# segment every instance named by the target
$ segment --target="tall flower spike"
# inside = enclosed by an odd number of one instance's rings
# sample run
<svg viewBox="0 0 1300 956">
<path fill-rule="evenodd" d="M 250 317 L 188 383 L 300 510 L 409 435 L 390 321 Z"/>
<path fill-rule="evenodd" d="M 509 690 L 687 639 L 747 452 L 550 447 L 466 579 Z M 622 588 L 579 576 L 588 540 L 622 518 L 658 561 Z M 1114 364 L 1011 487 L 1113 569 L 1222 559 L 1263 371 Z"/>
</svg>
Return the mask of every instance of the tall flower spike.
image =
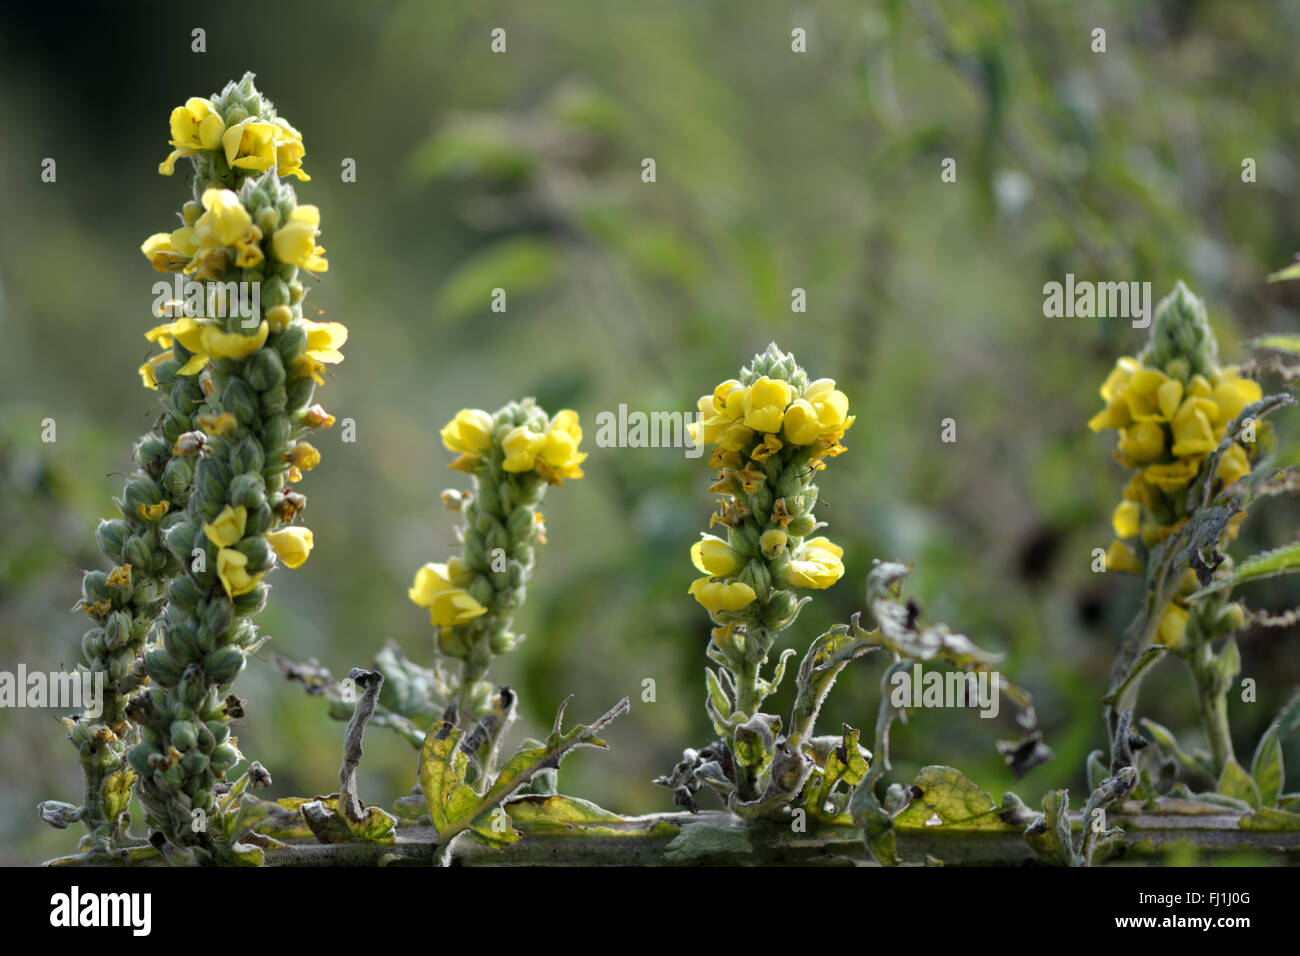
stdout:
<svg viewBox="0 0 1300 956">
<path fill-rule="evenodd" d="M 814 479 L 827 460 L 846 450 L 840 441 L 853 423 L 847 398 L 831 379 L 810 380 L 791 354 L 781 352 L 774 342 L 734 379 L 726 380 L 698 401 L 699 420 L 691 426 L 693 440 L 714 446 L 710 464 L 719 471 L 710 489 L 722 497 L 708 525 L 726 530 L 702 535 L 690 548 L 690 559 L 700 574 L 688 591 L 709 612 L 714 625 L 707 655 L 727 670 L 734 691 L 735 711 L 722 721 L 721 715 L 710 714 L 735 761 L 735 789 L 740 802 L 756 800 L 758 782 L 772 757 L 771 748 L 754 749 L 754 722 L 766 719 L 757 709 L 779 682 L 785 658 L 770 683 L 759 678 L 777 633 L 793 623 L 807 597 L 799 598 L 798 589 L 827 589 L 844 575 L 843 550 L 824 536 L 813 536 L 822 525 L 813 515 L 819 492 Z"/>
<path fill-rule="evenodd" d="M 172 354 L 158 365 L 156 380 L 183 383 L 184 408 L 195 427 L 167 437 L 172 451 L 192 473 L 184 510 L 170 518 L 162 538 L 180 568 L 166 590 L 167 606 L 143 659 L 150 686 L 132 705 L 132 718 L 141 724 L 140 741 L 128 754 L 142 805 L 169 842 L 202 858 L 247 862 L 259 851 L 234 849 L 210 835 L 222 832 L 213 788 L 243 758 L 231 733 L 228 688 L 262 639 L 250 617 L 263 607 L 269 590 L 263 579 L 277 560 L 298 568 L 314 545 L 311 530 L 292 524 L 305 500 L 288 486 L 319 461 L 319 452 L 303 439 L 310 430 L 334 422 L 312 399 L 325 365 L 339 362 L 347 331 L 340 323 L 312 323 L 301 318 L 305 290 L 299 276 L 300 222 L 311 220 L 313 241 L 320 218 L 314 207 L 301 206 L 283 176 L 304 178 L 300 137 L 254 87 L 251 74 L 209 99 L 191 98 L 172 115 L 173 152 L 160 171 L 168 175 L 175 160 L 187 155 L 194 167 L 193 198 L 182 211 L 183 229 L 150 238 L 143 249 L 158 269 L 160 248 L 171 249 L 165 268 L 217 283 L 255 284 L 261 312 L 247 317 L 232 308 L 220 316 L 207 295 L 201 314 L 184 313 L 146 335 Z M 288 229 L 292 241 L 276 241 Z"/>
<path fill-rule="evenodd" d="M 473 476 L 473 492 L 451 495 L 466 519 L 461 534 L 464 555 L 421 566 L 407 595 L 414 603 L 429 610 L 440 654 L 462 661 L 462 674 L 457 694 L 457 724 L 465 730 L 487 710 L 492 687 L 482 681 L 493 655 L 511 651 L 522 638 L 512 633 L 512 612 L 523 602 L 535 562 L 535 545 L 545 543 L 545 527 L 539 510 L 547 485 L 584 477 L 580 466 L 588 455 L 578 449 L 583 437 L 577 413 L 567 409 L 550 416 L 530 399 L 509 404 L 493 414 L 479 409 L 463 409 L 439 432 L 446 448 L 460 456 L 448 466 Z"/>
</svg>

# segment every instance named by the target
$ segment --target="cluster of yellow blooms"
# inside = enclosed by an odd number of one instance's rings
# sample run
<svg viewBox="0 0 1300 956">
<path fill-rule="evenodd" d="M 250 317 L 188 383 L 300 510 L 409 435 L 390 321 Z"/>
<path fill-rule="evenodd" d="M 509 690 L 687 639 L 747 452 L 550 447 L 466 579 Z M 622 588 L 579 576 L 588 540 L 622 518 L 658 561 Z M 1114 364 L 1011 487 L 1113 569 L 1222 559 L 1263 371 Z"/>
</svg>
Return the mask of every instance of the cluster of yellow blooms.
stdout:
<svg viewBox="0 0 1300 956">
<path fill-rule="evenodd" d="M 156 233 L 143 242 L 142 251 L 157 271 L 182 272 L 200 281 L 242 280 L 262 284 L 263 316 L 216 318 L 186 314 L 182 302 L 169 302 L 162 311 L 170 320 L 145 332 L 146 339 L 162 348 L 138 369 L 145 387 L 158 389 L 160 369 L 179 376 L 197 376 L 204 395 L 216 404 L 227 376 L 211 372 L 214 360 L 251 361 L 265 349 L 276 354 L 260 363 L 265 373 L 289 383 L 306 379 L 322 385 L 324 368 L 341 362 L 348 331 L 342 323 L 309 321 L 301 316 L 302 287 L 295 270 L 328 271 L 324 250 L 318 243 L 320 215 L 315 205 L 298 205 L 291 189 L 280 184 L 279 176 L 310 179 L 300 166 L 305 152 L 300 133 L 280 117 L 249 116 L 234 93 L 221 112 L 211 99 L 195 97 L 171 112 L 172 152 L 158 170 L 172 176 L 177 158 L 195 157 L 199 200 L 186 203 L 181 215 L 185 225 L 170 233 Z M 231 503 L 202 529 L 217 549 L 217 573 L 229 597 L 252 591 L 266 572 L 249 572 L 247 555 L 237 547 L 245 535 L 246 507 Z M 310 529 L 286 527 L 261 534 L 289 568 L 304 563 L 314 541 Z M 288 481 L 297 481 L 320 461 L 320 454 L 308 441 L 293 441 L 285 455 Z M 240 424 L 233 411 L 219 409 L 196 418 L 208 438 L 235 438 Z M 295 414 L 294 426 L 307 429 L 332 425 L 335 419 L 315 404 Z M 203 452 L 203 442 L 191 431 L 179 436 L 171 453 L 178 458 Z M 291 520 L 296 508 L 281 508 L 281 517 Z M 288 362 L 282 376 L 275 367 Z"/>
<path fill-rule="evenodd" d="M 1187 490 L 1201 475 L 1208 457 L 1226 437 L 1229 426 L 1247 406 L 1262 399 L 1260 384 L 1241 376 L 1235 367 L 1219 367 L 1214 359 L 1215 346 L 1202 306 L 1180 283 L 1176 291 L 1159 305 L 1152 331 L 1153 345 L 1139 357 L 1121 357 L 1099 390 L 1107 406 L 1087 423 L 1093 432 L 1114 428 L 1120 434 L 1114 458 L 1133 473 L 1111 518 L 1115 537 L 1106 554 L 1107 569 L 1142 575 L 1148 550 L 1177 531 L 1188 521 Z M 1179 596 L 1162 615 L 1158 641 L 1173 648 L 1181 641 L 1187 622 L 1187 609 L 1178 602 L 1197 588 L 1195 574 L 1189 568 Z M 1219 458 L 1215 475 L 1218 489 L 1225 488 L 1251 472 L 1252 447 L 1235 440 Z M 1234 537 L 1243 513 L 1231 522 L 1225 532 Z M 1256 431 L 1267 429 L 1267 423 L 1258 422 Z"/>
<path fill-rule="evenodd" d="M 840 439 L 855 420 L 848 412 L 848 400 L 830 378 L 809 382 L 802 368 L 773 344 L 739 379 L 725 381 L 698 401 L 699 421 L 690 426 L 694 442 L 716 446 L 709 464 L 720 471 L 710 490 L 725 497 L 710 521 L 710 527 L 720 524 L 730 528 L 726 539 L 706 533 L 691 548 L 691 561 L 702 574 L 688 590 L 711 614 L 730 616 L 723 624 L 737 623 L 737 614 L 775 631 L 791 622 L 798 606 L 786 589 L 797 587 L 825 589 L 843 576 L 842 549 L 825 537 L 805 537 L 819 526 L 811 514 L 818 492 L 809 479 L 826 466 L 824 460 L 845 451 Z"/>
<path fill-rule="evenodd" d="M 588 455 L 578 449 L 583 437 L 577 413 L 567 408 L 550 417 L 529 402 L 510 405 L 493 415 L 483 409 L 463 409 L 439 432 L 445 447 L 459 455 L 448 467 L 474 475 L 478 486 L 473 496 L 454 494 L 444 497 L 455 510 L 465 509 L 470 520 L 463 532 L 466 557 L 453 557 L 444 563 L 427 563 L 418 570 L 408 596 L 416 605 L 428 609 L 434 627 L 453 628 L 485 615 L 494 602 L 508 608 L 522 597 L 522 586 L 532 567 L 532 543 L 546 543 L 543 516 L 536 509 L 545 485 L 584 477 L 580 466 Z M 512 639 L 503 630 L 494 650 L 505 649 Z"/>
</svg>

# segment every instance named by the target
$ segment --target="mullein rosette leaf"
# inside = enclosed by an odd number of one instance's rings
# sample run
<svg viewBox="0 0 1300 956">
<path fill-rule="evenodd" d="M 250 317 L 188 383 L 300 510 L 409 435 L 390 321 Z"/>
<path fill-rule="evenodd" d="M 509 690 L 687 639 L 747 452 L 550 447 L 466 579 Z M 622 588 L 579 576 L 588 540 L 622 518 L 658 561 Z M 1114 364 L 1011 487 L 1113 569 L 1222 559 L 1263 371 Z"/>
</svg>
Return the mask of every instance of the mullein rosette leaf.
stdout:
<svg viewBox="0 0 1300 956">
<path fill-rule="evenodd" d="M 224 846 L 208 819 L 221 813 L 213 790 L 242 758 L 228 724 L 242 704 L 226 691 L 262 639 L 250 617 L 264 607 L 268 589 L 263 579 L 278 560 L 293 569 L 304 563 L 314 544 L 311 530 L 295 522 L 306 500 L 290 486 L 321 461 L 319 451 L 304 438 L 311 430 L 333 424 L 333 417 L 311 402 L 326 366 L 340 362 L 347 329 L 340 323 L 303 320 L 301 272 L 324 272 L 329 266 L 317 241 L 320 219 L 316 207 L 301 205 L 283 176 L 303 178 L 301 138 L 255 88 L 250 75 L 210 99 L 192 98 L 172 114 L 173 152 L 159 169 L 170 176 L 176 158 L 190 157 L 194 170 L 192 200 L 184 205 L 181 229 L 149 238 L 141 249 L 158 271 L 180 272 L 206 283 L 257 283 L 261 314 L 242 316 L 233 308 L 222 316 L 172 303 L 172 321 L 149 330 L 145 336 L 164 350 L 141 370 L 147 384 L 184 390 L 191 422 L 176 423 L 166 436 L 174 459 L 193 471 L 185 511 L 169 524 L 163 539 L 181 569 L 166 588 L 167 605 L 143 660 L 150 687 L 131 704 L 132 718 L 141 725 L 141 741 L 128 754 L 142 805 L 169 843 L 202 859 L 246 861 L 253 855 Z"/>
<path fill-rule="evenodd" d="M 536 560 L 535 547 L 546 542 L 544 518 L 539 508 L 547 487 L 583 477 L 581 465 L 588 455 L 578 449 L 583 437 L 577 413 L 568 408 L 550 416 L 529 398 L 490 413 L 480 409 L 463 409 L 439 432 L 445 446 L 459 456 L 448 467 L 470 474 L 474 482 L 471 492 L 446 491 L 442 497 L 448 508 L 462 512 L 465 520 L 459 532 L 463 553 L 444 562 L 427 563 L 418 570 L 407 596 L 416 604 L 429 610 L 440 654 L 462 662 L 461 678 L 455 690 L 455 723 L 464 729 L 500 707 L 490 685 L 483 681 L 492 656 L 512 650 L 523 637 L 512 632 L 512 612 L 523 602 Z"/>
<path fill-rule="evenodd" d="M 843 576 L 842 548 L 817 532 L 823 525 L 813 515 L 819 492 L 813 480 L 828 460 L 846 450 L 840 441 L 853 423 L 846 397 L 829 378 L 811 381 L 795 359 L 772 344 L 734 379 L 725 381 L 698 402 L 699 420 L 691 426 L 694 441 L 715 447 L 709 465 L 719 470 L 710 490 L 721 496 L 706 533 L 691 548 L 691 561 L 702 574 L 688 589 L 714 620 L 707 655 L 723 669 L 721 677 L 708 668 L 708 711 L 721 740 L 710 749 L 706 780 L 730 796 L 732 807 L 755 806 L 769 787 L 785 792 L 793 781 L 776 778 L 808 774 L 808 761 L 798 752 L 784 753 L 779 718 L 759 712 L 763 700 L 777 689 L 793 649 L 785 651 L 771 680 L 760 677 L 777 633 L 791 625 L 807 598 L 797 596 L 800 589 L 827 589 Z M 687 787 L 675 786 L 678 802 L 693 806 Z"/>
</svg>

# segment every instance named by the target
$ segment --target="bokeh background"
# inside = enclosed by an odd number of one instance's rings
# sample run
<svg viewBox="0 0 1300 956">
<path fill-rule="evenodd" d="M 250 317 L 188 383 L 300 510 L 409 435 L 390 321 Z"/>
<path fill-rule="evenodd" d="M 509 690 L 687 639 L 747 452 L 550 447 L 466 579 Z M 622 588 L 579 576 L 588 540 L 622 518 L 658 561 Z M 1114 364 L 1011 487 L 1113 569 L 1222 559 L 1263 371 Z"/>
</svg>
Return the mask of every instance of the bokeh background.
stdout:
<svg viewBox="0 0 1300 956">
<path fill-rule="evenodd" d="M 1297 328 L 1298 287 L 1264 282 L 1298 250 L 1300 7 L 1290 3 L 672 2 L 463 2 L 177 5 L 4 6 L 0 32 L 0 670 L 74 664 L 85 619 L 73 612 L 82 568 L 103 566 L 91 533 L 129 468 L 131 445 L 156 413 L 137 376 L 156 276 L 138 250 L 147 234 L 173 227 L 186 183 L 157 176 L 171 107 L 250 71 L 307 142 L 302 199 L 320 206 L 331 269 L 307 300 L 351 328 L 345 359 L 318 395 L 334 414 L 356 419 L 356 444 L 322 432 L 323 464 L 303 482 L 318 549 L 300 571 L 277 571 L 264 625 L 273 650 L 345 673 L 395 638 L 416 661 L 432 659 L 428 617 L 404 595 L 416 566 L 446 557 L 455 539 L 439 491 L 464 485 L 436 431 L 457 410 L 534 394 L 547 408 L 575 407 L 587 427 L 587 477 L 548 494 L 549 540 L 518 624 L 529 640 L 492 672 L 523 695 L 514 740 L 542 729 L 568 693 L 571 718 L 590 719 L 628 693 L 633 710 L 609 730 L 610 751 L 582 751 L 564 764 L 561 789 L 627 813 L 671 809 L 670 794 L 649 781 L 711 736 L 702 705 L 707 615 L 685 592 L 694 574 L 686 551 L 711 512 L 708 465 L 677 450 L 596 448 L 595 414 L 618 408 L 683 411 L 773 339 L 848 393 L 858 420 L 820 483 L 829 533 L 846 547 L 846 579 L 817 598 L 777 646 L 799 646 L 864 606 L 863 582 L 873 557 L 917 562 L 909 588 L 927 614 L 1008 655 L 1002 671 L 1033 692 L 1055 760 L 1013 786 L 1032 804 L 1051 786 L 1083 787 L 1085 754 L 1104 743 L 1099 703 L 1113 651 L 1139 597 L 1137 581 L 1089 571 L 1123 480 L 1107 438 L 1086 431 L 1105 371 L 1143 341 L 1125 320 L 1044 318 L 1042 284 L 1065 278 L 1152 281 L 1157 299 L 1181 277 L 1205 299 L 1229 360 L 1251 334 Z M 0 863 L 31 862 L 72 849 L 77 838 L 39 823 L 36 801 L 79 798 L 76 757 L 49 711 L 0 710 Z M 272 769 L 275 796 L 336 790 L 342 726 L 278 675 L 263 652 L 236 685 L 251 705 L 237 732 L 243 750 Z M 958 711 L 921 711 L 894 733 L 895 781 L 930 763 L 956 764 L 997 798 L 1012 783 L 992 745 L 1016 734 L 1008 705 L 996 722 Z M 1246 755 L 1300 674 L 1295 632 L 1254 630 L 1243 638 L 1244 674 L 1259 678 L 1259 704 L 1231 703 L 1238 749 Z M 361 795 L 384 805 L 414 784 L 415 755 L 407 743 L 376 729 L 367 741 Z M 872 725 L 882 661 L 870 658 L 842 676 L 822 727 Z M 1197 740 L 1187 674 L 1171 660 L 1146 683 L 1144 713 Z M 1294 539 L 1295 503 L 1274 498 L 1245 527 L 1238 554 Z M 1273 610 L 1300 604 L 1300 592 L 1285 579 L 1252 587 L 1248 602 Z M 508 289 L 508 312 L 488 311 L 490 288 Z M 489 52 L 492 28 L 507 29 L 507 54 Z M 808 53 L 790 52 L 791 28 L 807 30 Z M 791 314 L 792 288 L 807 290 L 807 314 Z M 57 159 L 57 183 L 39 181 L 44 157 Z M 957 159 L 957 183 L 940 182 L 943 158 Z M 943 418 L 957 420 L 957 443 L 939 441 Z M 640 181 L 642 158 L 657 160 L 657 183 Z M 191 53 L 191 29 L 205 28 L 207 53 Z M 57 442 L 40 442 L 42 419 L 57 420 Z M 1243 158 L 1257 161 L 1258 182 L 1241 182 Z M 1095 27 L 1106 29 L 1106 53 L 1089 49 Z M 343 159 L 356 160 L 357 182 L 341 182 Z M 639 699 L 645 677 L 656 680 L 656 702 Z"/>
</svg>

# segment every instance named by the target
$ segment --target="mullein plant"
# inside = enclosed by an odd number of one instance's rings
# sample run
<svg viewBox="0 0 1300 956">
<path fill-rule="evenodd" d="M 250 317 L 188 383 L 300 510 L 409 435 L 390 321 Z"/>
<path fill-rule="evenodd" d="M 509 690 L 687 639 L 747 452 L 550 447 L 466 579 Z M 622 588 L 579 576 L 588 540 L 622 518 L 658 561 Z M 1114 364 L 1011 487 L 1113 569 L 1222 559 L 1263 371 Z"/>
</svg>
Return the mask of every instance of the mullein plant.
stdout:
<svg viewBox="0 0 1300 956">
<path fill-rule="evenodd" d="M 700 575 L 688 591 L 709 613 L 714 625 L 706 653 L 722 670 L 706 669 L 710 691 L 707 707 L 726 753 L 720 763 L 733 807 L 756 807 L 771 781 L 780 719 L 760 712 L 763 700 L 777 690 L 793 648 L 784 651 L 769 680 L 761 673 L 778 634 L 794 622 L 807 599 L 798 591 L 827 589 L 843 577 L 842 548 L 817 532 L 823 525 L 814 515 L 819 492 L 814 480 L 827 461 L 846 450 L 840 441 L 853 423 L 846 397 L 829 378 L 811 381 L 802 367 L 773 343 L 734 379 L 725 381 L 698 402 L 699 419 L 691 425 L 692 440 L 713 448 L 710 466 L 718 470 L 710 491 L 721 496 L 708 528 L 722 528 L 722 534 L 706 533 L 690 548 L 690 558 Z M 677 799 L 690 805 L 689 792 L 677 787 Z M 780 755 L 801 766 L 800 755 Z"/>
<path fill-rule="evenodd" d="M 191 98 L 171 112 L 172 152 L 158 169 L 170 177 L 179 158 L 191 159 L 193 197 L 181 208 L 181 228 L 149 237 L 141 249 L 155 269 L 207 282 L 258 284 L 259 314 L 197 315 L 181 303 L 169 303 L 166 322 L 144 333 L 160 350 L 140 368 L 144 385 L 159 392 L 164 411 L 157 426 L 136 448 L 142 472 L 128 483 L 123 519 L 100 526 L 101 547 L 131 567 L 89 578 L 82 604 L 103 617 L 103 639 L 88 634 L 88 656 L 114 645 L 113 669 L 124 670 L 120 631 L 130 623 L 130 680 L 141 689 L 130 701 L 114 703 L 114 719 L 98 736 L 118 739 L 111 767 L 122 767 L 123 750 L 134 783 L 148 820 L 179 858 L 203 862 L 247 862 L 261 851 L 232 844 L 224 816 L 231 798 L 218 803 L 218 786 L 242 759 L 228 722 L 242 713 L 242 702 L 227 690 L 262 639 L 252 619 L 268 598 L 264 578 L 278 561 L 296 569 L 314 546 L 311 530 L 296 522 L 306 498 L 292 487 L 321 457 L 305 436 L 335 419 L 311 400 L 327 366 L 341 361 L 345 326 L 302 319 L 303 275 L 324 272 L 329 266 L 318 243 L 319 214 L 315 206 L 300 205 L 283 176 L 304 180 L 302 137 L 255 88 L 251 73 L 210 98 Z M 125 615 L 126 599 L 138 600 L 146 613 Z M 256 763 L 253 785 L 270 782 Z"/>
<path fill-rule="evenodd" d="M 831 379 L 811 380 L 793 357 L 772 344 L 739 374 L 700 399 L 693 439 L 715 447 L 710 464 L 719 471 L 709 490 L 721 496 L 706 533 L 690 549 L 691 560 L 700 573 L 688 591 L 709 612 L 713 625 L 705 655 L 720 668 L 706 667 L 705 708 L 719 738 L 700 750 L 689 749 L 671 773 L 654 781 L 673 790 L 675 803 L 696 812 L 696 793 L 707 784 L 737 816 L 752 820 L 782 820 L 799 811 L 815 821 L 860 827 L 868 850 L 882 863 L 896 863 L 894 821 L 907 807 L 911 791 L 895 783 L 883 805 L 874 792 L 889 763 L 889 725 L 905 717 L 909 705 L 896 706 L 890 679 L 920 662 L 941 662 L 966 673 L 983 673 L 1016 703 L 1024 738 L 997 746 L 1017 777 L 1052 755 L 1042 741 L 1029 695 L 990 669 L 997 658 L 943 624 L 921 625 L 917 602 L 900 597 L 907 566 L 875 561 L 867 582 L 868 607 L 877 626 L 865 630 L 856 614 L 848 625 L 836 625 L 810 643 L 796 676 L 795 700 L 788 723 L 761 710 L 764 700 L 777 690 L 794 649 L 784 650 L 769 679 L 762 673 L 778 635 L 793 623 L 809 597 L 799 591 L 828 589 L 844 575 L 843 549 L 818 532 L 816 477 L 829 459 L 846 451 L 841 439 L 854 422 L 846 396 Z M 844 724 L 838 734 L 815 736 L 817 715 L 840 673 L 852 661 L 879 650 L 892 659 L 882 679 L 873 753 L 859 743 L 860 731 Z M 943 773 L 926 787 L 978 789 L 952 768 L 927 768 Z M 693 852 L 689 835 L 673 849 L 679 857 Z"/>
<path fill-rule="evenodd" d="M 1126 768 L 1137 768 L 1136 752 L 1150 743 L 1134 727 L 1134 711 L 1143 674 L 1168 653 L 1183 659 L 1190 670 L 1199 718 L 1210 751 L 1186 755 L 1166 729 L 1148 720 L 1140 722 L 1165 758 L 1155 782 L 1147 771 L 1126 774 L 1124 789 L 1148 798 L 1169 790 L 1178 765 L 1214 783 L 1217 794 L 1235 800 L 1254 793 L 1253 805 L 1259 807 L 1258 788 L 1234 755 L 1226 701 L 1241 665 L 1235 635 L 1248 620 L 1242 606 L 1229 598 L 1233 559 L 1225 554 L 1259 489 L 1274 434 L 1262 417 L 1292 400 L 1287 394 L 1264 396 L 1261 386 L 1238 367 L 1220 365 L 1204 304 L 1181 283 L 1158 304 L 1148 345 L 1138 356 L 1120 358 L 1099 391 L 1107 406 L 1088 422 L 1092 431 L 1117 430 L 1116 460 L 1132 473 L 1111 519 L 1115 537 L 1106 554 L 1106 569 L 1145 576 L 1146 586 L 1142 607 L 1125 636 L 1112 671 L 1106 703 L 1111 749 L 1109 770 L 1096 752 L 1089 759 L 1090 782 L 1095 786 L 1116 781 Z"/>
<path fill-rule="evenodd" d="M 440 687 L 445 696 L 443 713 L 422 736 L 419 769 L 423 799 L 417 800 L 414 819 L 430 821 L 437 832 L 440 860 L 450 861 L 452 841 L 467 830 L 479 842 L 497 848 L 520 838 L 502 804 L 522 789 L 554 795 L 554 772 L 563 756 L 577 746 L 605 746 L 595 733 L 630 706 L 626 698 L 591 725 L 561 730 L 562 704 L 551 733 L 544 742 L 528 741 L 497 770 L 499 744 L 515 716 L 516 696 L 508 687 L 495 687 L 485 679 L 493 657 L 513 650 L 524 637 L 513 630 L 513 615 L 523 602 L 536 562 L 536 547 L 546 543 L 546 528 L 540 507 L 547 487 L 583 477 L 582 431 L 577 413 L 569 408 L 550 415 L 529 398 L 490 413 L 481 409 L 461 409 L 439 434 L 445 446 L 458 457 L 447 466 L 472 476 L 472 490 L 444 490 L 443 505 L 465 517 L 458 533 L 462 553 L 418 568 L 407 597 L 429 613 L 439 657 L 459 663 L 459 674 L 449 675 L 437 666 L 425 686 Z M 397 667 L 399 682 L 408 683 L 414 668 Z M 421 713 L 429 704 L 417 699 L 413 709 Z M 399 663 L 390 651 L 389 663 Z"/>
</svg>

